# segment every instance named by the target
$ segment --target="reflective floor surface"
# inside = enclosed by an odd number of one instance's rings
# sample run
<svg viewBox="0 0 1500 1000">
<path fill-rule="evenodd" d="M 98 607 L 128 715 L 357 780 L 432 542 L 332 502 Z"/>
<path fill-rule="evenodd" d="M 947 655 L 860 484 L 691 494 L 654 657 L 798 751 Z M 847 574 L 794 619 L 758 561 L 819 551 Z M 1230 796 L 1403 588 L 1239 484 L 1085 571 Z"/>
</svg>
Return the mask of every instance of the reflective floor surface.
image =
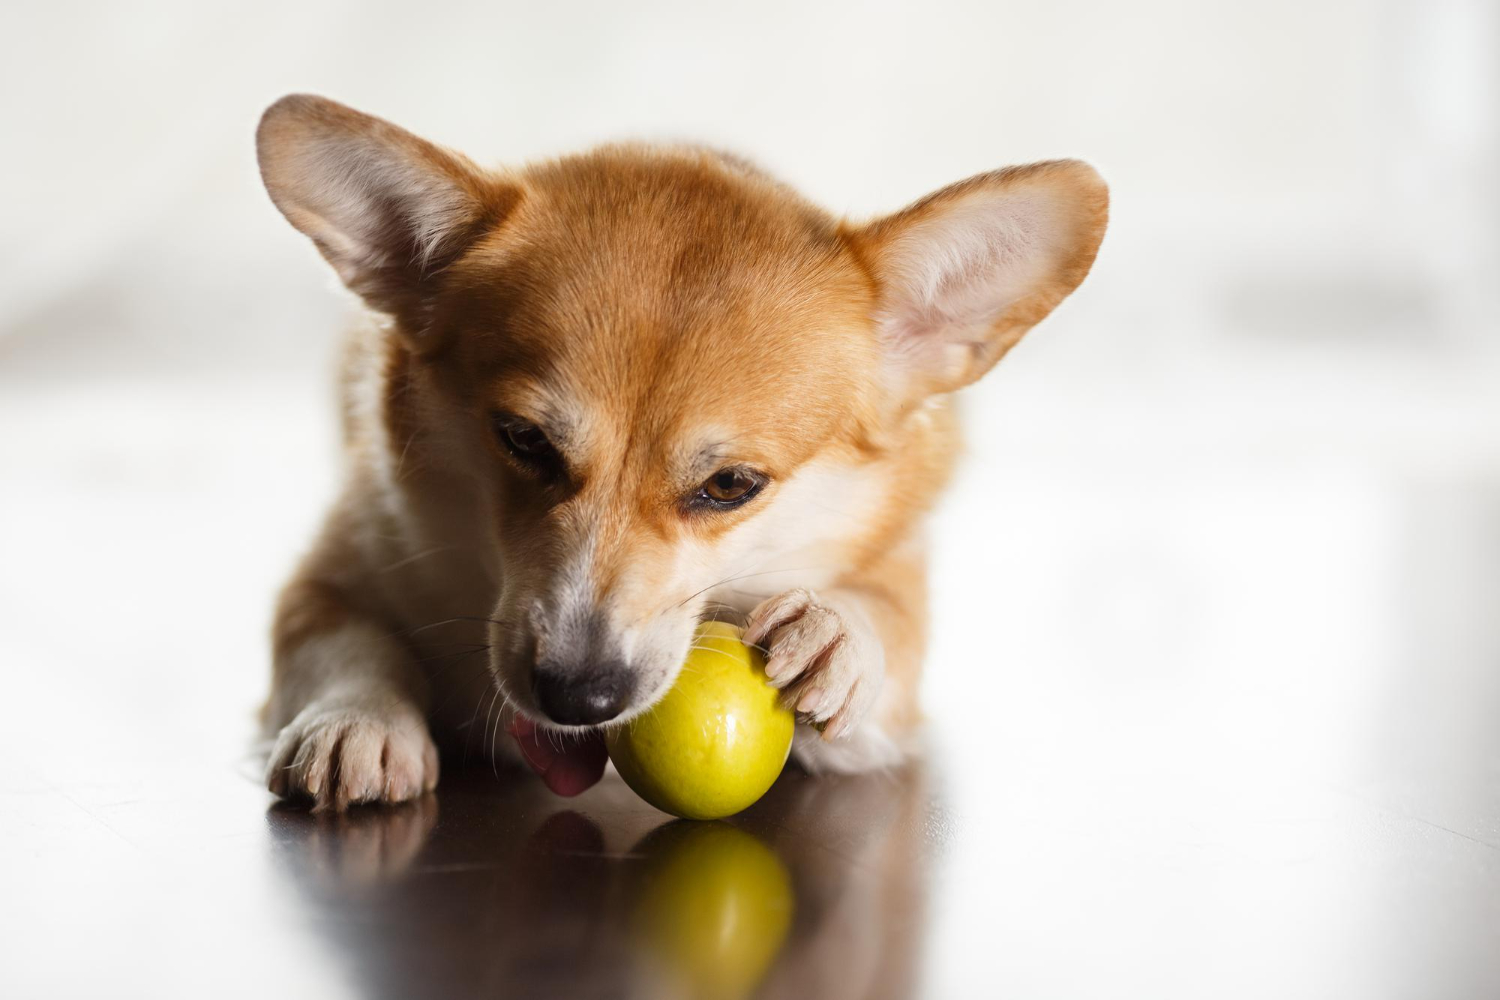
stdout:
<svg viewBox="0 0 1500 1000">
<path fill-rule="evenodd" d="M 1490 998 L 1500 992 L 1500 480 L 1461 398 L 1411 403 L 1393 433 L 1365 436 L 1390 417 L 1379 392 L 1340 424 L 1286 409 L 1262 417 L 1253 370 L 1235 373 L 1243 395 L 1157 392 L 1154 407 L 1099 386 L 1062 393 L 1039 363 L 1012 367 L 1006 389 L 977 408 L 978 453 L 937 522 L 928 757 L 901 772 L 833 780 L 787 773 L 764 801 L 726 824 L 672 824 L 611 778 L 574 801 L 553 798 L 531 777 L 449 761 L 438 794 L 403 808 L 322 817 L 275 804 L 262 788 L 252 715 L 267 681 L 264 632 L 270 596 L 305 538 L 334 477 L 321 386 L 274 382 L 10 381 L 0 392 L 0 467 L 25 488 L 0 490 L 0 659 L 4 672 L 0 781 L 0 995 L 7 997 L 1000 997 Z"/>
</svg>

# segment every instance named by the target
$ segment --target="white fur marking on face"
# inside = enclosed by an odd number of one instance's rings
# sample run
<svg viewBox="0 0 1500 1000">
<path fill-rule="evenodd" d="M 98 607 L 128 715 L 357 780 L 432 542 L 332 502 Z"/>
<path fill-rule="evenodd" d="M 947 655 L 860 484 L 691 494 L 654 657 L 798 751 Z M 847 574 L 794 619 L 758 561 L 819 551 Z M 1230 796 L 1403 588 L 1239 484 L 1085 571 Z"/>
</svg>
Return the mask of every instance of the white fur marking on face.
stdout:
<svg viewBox="0 0 1500 1000">
<path fill-rule="evenodd" d="M 826 588 L 844 571 L 848 546 L 868 534 L 886 501 L 883 472 L 877 464 L 853 466 L 826 460 L 807 464 L 764 500 L 768 505 L 712 546 L 702 546 L 691 556 L 700 580 L 694 588 L 708 586 L 718 579 L 727 581 L 710 589 L 703 597 L 747 611 L 765 597 L 793 587 Z"/>
<path fill-rule="evenodd" d="M 579 520 L 568 557 L 556 574 L 545 624 L 546 645 L 552 651 L 564 656 L 596 652 L 589 649 L 591 625 L 598 607 L 594 576 L 595 553 L 597 542 L 597 527 L 589 522 Z"/>
</svg>

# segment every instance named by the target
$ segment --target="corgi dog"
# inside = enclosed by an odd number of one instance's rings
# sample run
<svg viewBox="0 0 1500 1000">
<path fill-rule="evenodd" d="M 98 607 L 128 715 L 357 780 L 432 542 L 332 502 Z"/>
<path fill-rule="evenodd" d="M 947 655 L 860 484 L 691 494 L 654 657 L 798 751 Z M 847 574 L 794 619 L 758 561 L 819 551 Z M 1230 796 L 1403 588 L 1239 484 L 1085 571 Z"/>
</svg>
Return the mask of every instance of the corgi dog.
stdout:
<svg viewBox="0 0 1500 1000">
<path fill-rule="evenodd" d="M 273 681 L 263 720 L 274 739 L 267 770 L 270 791 L 330 808 L 415 798 L 438 782 L 440 746 L 525 761 L 556 794 L 577 795 L 602 777 L 603 730 L 644 712 L 671 686 L 702 619 L 736 618 L 767 656 L 767 674 L 799 718 L 792 755 L 808 771 L 859 771 L 892 765 L 914 750 L 926 619 L 923 521 L 949 476 L 959 437 L 949 395 L 979 378 L 1085 279 L 1107 227 L 1107 187 L 1089 165 L 1068 159 L 1003 169 L 966 179 L 873 222 L 838 219 L 738 157 L 694 146 L 614 145 L 517 169 L 487 169 L 390 124 L 317 96 L 289 95 L 269 107 L 257 128 L 258 163 L 270 198 L 368 308 L 349 338 L 342 369 L 345 479 L 318 538 L 281 594 L 273 625 Z"/>
</svg>

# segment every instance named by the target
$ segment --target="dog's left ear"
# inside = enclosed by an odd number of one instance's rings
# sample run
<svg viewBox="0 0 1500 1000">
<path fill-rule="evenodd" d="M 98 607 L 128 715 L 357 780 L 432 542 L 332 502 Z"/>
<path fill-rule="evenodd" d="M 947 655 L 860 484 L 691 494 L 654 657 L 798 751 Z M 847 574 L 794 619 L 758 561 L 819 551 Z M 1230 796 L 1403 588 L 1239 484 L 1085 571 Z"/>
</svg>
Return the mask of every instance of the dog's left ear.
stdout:
<svg viewBox="0 0 1500 1000">
<path fill-rule="evenodd" d="M 907 401 L 957 389 L 981 377 L 1029 330 L 1082 282 L 1095 258 L 1107 224 L 1108 188 L 1093 168 L 1079 161 L 1061 160 L 1005 169 L 964 180 L 848 235 L 873 272 L 878 286 L 878 322 L 889 383 Z"/>
</svg>

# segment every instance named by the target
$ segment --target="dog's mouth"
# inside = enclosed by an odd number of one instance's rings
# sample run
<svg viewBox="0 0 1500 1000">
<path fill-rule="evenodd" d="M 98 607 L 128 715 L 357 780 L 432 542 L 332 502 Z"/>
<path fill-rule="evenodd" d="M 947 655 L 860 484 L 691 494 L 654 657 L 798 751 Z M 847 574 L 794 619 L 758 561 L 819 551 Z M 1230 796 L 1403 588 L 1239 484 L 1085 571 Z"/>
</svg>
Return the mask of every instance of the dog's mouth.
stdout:
<svg viewBox="0 0 1500 1000">
<path fill-rule="evenodd" d="M 607 756 L 603 733 L 599 730 L 567 730 L 544 729 L 518 713 L 509 724 L 508 731 L 517 744 L 524 759 L 554 794 L 566 797 L 576 796 L 602 779 Z"/>
</svg>

